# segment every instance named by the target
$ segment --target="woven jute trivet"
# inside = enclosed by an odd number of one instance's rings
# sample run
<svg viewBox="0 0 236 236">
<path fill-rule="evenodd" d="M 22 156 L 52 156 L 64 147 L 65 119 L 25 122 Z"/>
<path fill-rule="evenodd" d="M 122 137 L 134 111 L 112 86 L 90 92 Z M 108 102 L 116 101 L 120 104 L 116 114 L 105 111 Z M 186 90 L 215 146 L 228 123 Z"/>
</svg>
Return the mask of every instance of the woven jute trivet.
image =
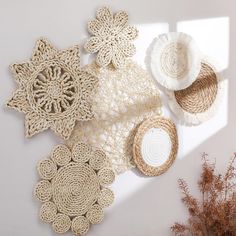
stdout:
<svg viewBox="0 0 236 236">
<path fill-rule="evenodd" d="M 111 170 L 108 158 L 102 150 L 94 148 L 88 144 L 79 142 L 70 149 L 64 145 L 59 145 L 55 147 L 51 155 L 51 158 L 43 160 L 38 164 L 37 169 L 41 179 L 37 184 L 35 188 L 35 196 L 42 204 L 39 215 L 41 220 L 47 223 L 51 223 L 54 231 L 58 233 L 64 233 L 71 229 L 72 232 L 76 235 L 83 235 L 89 230 L 90 224 L 99 224 L 103 220 L 104 214 L 103 209 L 111 205 L 114 199 L 114 193 L 107 187 L 114 181 L 115 175 L 113 171 Z"/>
<path fill-rule="evenodd" d="M 139 170 L 146 175 L 151 176 L 156 176 L 161 174 L 165 172 L 171 166 L 175 159 L 177 154 L 178 148 L 178 139 L 176 127 L 174 123 L 171 120 L 158 116 L 152 117 L 147 119 L 142 122 L 138 128 L 134 138 L 133 151 L 133 157 L 136 164 Z M 152 132 L 156 131 L 163 135 L 158 135 L 158 139 L 162 136 L 165 137 L 165 140 L 169 142 L 168 150 L 163 150 L 163 145 L 159 145 L 162 140 L 156 139 L 156 144 L 151 138 L 152 145 L 143 145 L 145 137 L 148 132 Z M 163 157 L 167 160 L 161 163 L 161 165 L 156 165 L 156 160 Z M 149 148 L 157 148 L 156 157 L 154 152 Z M 164 143 L 165 149 L 167 147 Z M 158 145 L 154 147 L 153 145 Z"/>
<path fill-rule="evenodd" d="M 196 80 L 192 85 L 185 89 L 173 92 L 169 92 L 170 97 L 169 104 L 171 109 L 182 122 L 192 125 L 196 125 L 201 123 L 207 120 L 212 117 L 215 113 L 221 100 L 223 94 L 224 86 L 218 71 L 214 65 L 208 60 L 203 60 L 201 64 L 201 70 Z"/>
</svg>

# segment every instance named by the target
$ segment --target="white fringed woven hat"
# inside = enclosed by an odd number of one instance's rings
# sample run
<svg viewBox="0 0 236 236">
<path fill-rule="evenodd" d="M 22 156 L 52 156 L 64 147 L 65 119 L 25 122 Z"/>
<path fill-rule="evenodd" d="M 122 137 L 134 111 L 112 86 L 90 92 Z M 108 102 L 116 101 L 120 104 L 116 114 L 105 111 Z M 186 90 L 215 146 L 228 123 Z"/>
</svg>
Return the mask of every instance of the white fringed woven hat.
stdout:
<svg viewBox="0 0 236 236">
<path fill-rule="evenodd" d="M 223 81 L 218 68 L 215 63 L 210 58 L 204 57 L 201 64 L 201 70 L 196 81 L 192 85 L 185 89 L 178 91 L 167 91 L 169 98 L 169 104 L 170 108 L 173 112 L 184 124 L 189 125 L 198 125 L 214 116 L 218 108 L 223 96 L 225 92 L 225 81 Z"/>
<path fill-rule="evenodd" d="M 150 61 L 152 73 L 155 78 L 161 85 L 170 90 L 180 90 L 185 88 L 191 85 L 196 79 L 200 71 L 202 58 L 201 53 L 192 37 L 184 33 L 172 32 L 173 33 L 163 34 L 155 39 L 151 52 L 151 56 Z"/>
</svg>

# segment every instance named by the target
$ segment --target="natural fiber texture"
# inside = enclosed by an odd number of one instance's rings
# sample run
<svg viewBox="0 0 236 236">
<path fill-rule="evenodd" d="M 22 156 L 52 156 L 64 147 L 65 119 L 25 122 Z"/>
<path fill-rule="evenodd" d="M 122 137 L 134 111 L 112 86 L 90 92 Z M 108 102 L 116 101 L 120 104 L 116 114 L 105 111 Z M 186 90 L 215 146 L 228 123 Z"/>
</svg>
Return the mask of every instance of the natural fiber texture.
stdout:
<svg viewBox="0 0 236 236">
<path fill-rule="evenodd" d="M 90 53 L 96 53 L 98 52 L 97 56 L 96 61 L 99 66 L 104 67 L 111 63 L 112 63 L 115 68 L 120 68 L 124 66 L 126 62 L 126 58 L 134 55 L 136 51 L 135 46 L 131 42 L 138 36 L 138 32 L 136 28 L 128 25 L 128 15 L 125 11 L 120 11 L 113 15 L 112 11 L 108 7 L 103 7 L 97 11 L 96 19 L 89 22 L 88 25 L 88 30 L 93 36 L 86 42 L 85 47 L 86 51 Z"/>
<path fill-rule="evenodd" d="M 134 165 L 132 158 L 132 147 L 134 131 L 139 123 L 145 118 L 158 113 L 161 106 L 161 102 L 158 89 L 155 83 L 146 71 L 132 61 L 128 61 L 124 68 L 116 71 L 112 66 L 101 68 L 94 63 L 86 67 L 87 70 L 95 76 L 99 78 L 99 86 L 98 91 L 94 97 L 94 104 L 93 108 L 95 116 L 93 121 L 84 122 L 83 124 L 77 124 L 70 138 L 67 143 L 70 147 L 79 140 L 93 144 L 95 146 L 101 146 L 103 150 L 107 153 L 111 161 L 113 169 L 117 173 L 123 172 L 133 167 Z"/>
<path fill-rule="evenodd" d="M 217 109 L 222 96 L 224 92 L 224 85 L 221 79 L 219 72 L 213 64 L 209 59 L 203 59 L 201 69 L 196 81 L 189 87 L 183 90 L 172 92 L 168 92 L 170 98 L 169 103 L 171 109 L 180 119 L 184 123 L 190 125 L 197 125 L 207 120 L 212 117 L 215 113 Z"/>
<path fill-rule="evenodd" d="M 64 139 L 68 139 L 74 127 L 76 120 L 84 121 L 92 119 L 94 115 L 91 109 L 91 98 L 98 81 L 95 77 L 79 68 L 80 59 L 79 52 L 79 47 L 75 46 L 67 50 L 59 51 L 52 46 L 46 39 L 41 39 L 37 41 L 31 61 L 20 64 L 13 64 L 11 68 L 16 79 L 20 87 L 9 101 L 7 105 L 25 114 L 26 137 L 30 137 L 37 133 L 50 128 Z"/>
<path fill-rule="evenodd" d="M 157 81 L 163 86 L 168 89 L 173 90 L 178 90 L 183 89 L 191 85 L 195 80 L 200 71 L 201 65 L 201 54 L 197 46 L 194 41 L 190 36 L 183 33 L 175 33 L 162 34 L 155 40 L 151 52 L 151 56 L 150 60 L 152 73 Z"/>
<path fill-rule="evenodd" d="M 139 126 L 135 135 L 133 147 L 133 154 L 134 160 L 139 170 L 146 175 L 151 176 L 155 176 L 159 175 L 163 173 L 171 166 L 175 159 L 178 151 L 178 139 L 177 132 L 176 128 L 174 124 L 171 120 L 158 116 L 156 117 L 152 117 L 147 119 L 142 122 L 140 126 Z M 168 156 L 165 157 L 162 153 L 163 146 L 159 146 L 160 152 L 159 151 L 160 157 L 151 156 L 146 149 L 143 153 L 142 147 L 143 139 L 145 135 L 149 130 L 154 128 L 160 129 L 168 134 L 171 144 L 171 148 L 169 152 Z M 161 157 L 168 159 L 164 163 L 158 166 L 151 165 L 144 160 L 148 158 L 151 162 L 152 161 L 158 158 L 163 158 Z M 142 155 L 149 155 L 147 158 Z"/>
<path fill-rule="evenodd" d="M 37 168 L 40 176 L 43 180 L 38 183 L 35 188 L 35 195 L 37 199 L 43 203 L 43 204 L 40 210 L 40 219 L 45 222 L 52 223 L 52 226 L 55 232 L 59 233 L 63 233 L 71 229 L 77 235 L 82 235 L 88 231 L 90 223 L 97 224 L 101 222 L 104 216 L 103 209 L 111 205 L 114 199 L 114 195 L 112 191 L 106 187 L 114 181 L 115 175 L 113 171 L 111 170 L 109 161 L 104 152 L 93 148 L 87 144 L 83 143 L 78 143 L 70 150 L 66 145 L 60 145 L 54 148 L 50 159 L 43 160 L 39 163 Z M 65 162 L 61 162 L 64 158 Z"/>
</svg>

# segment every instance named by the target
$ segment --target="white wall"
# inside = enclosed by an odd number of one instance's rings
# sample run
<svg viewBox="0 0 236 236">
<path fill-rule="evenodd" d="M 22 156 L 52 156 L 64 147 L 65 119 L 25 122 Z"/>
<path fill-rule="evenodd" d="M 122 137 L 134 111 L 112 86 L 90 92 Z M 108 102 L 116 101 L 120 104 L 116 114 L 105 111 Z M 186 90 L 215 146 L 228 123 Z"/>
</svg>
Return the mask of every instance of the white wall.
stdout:
<svg viewBox="0 0 236 236">
<path fill-rule="evenodd" d="M 235 150 L 236 114 L 235 110 L 236 88 L 235 72 L 236 54 L 236 18 L 235 9 L 236 5 L 234 0 L 195 0 L 115 0 L 111 1 L 105 0 L 95 1 L 69 0 L 0 0 L 0 138 L 0 235 L 9 236 L 26 236 L 30 235 L 39 236 L 48 236 L 57 235 L 52 232 L 50 225 L 41 222 L 38 218 L 38 210 L 40 205 L 32 196 L 32 190 L 38 178 L 35 166 L 39 160 L 46 157 L 54 145 L 61 141 L 51 132 L 44 132 L 29 140 L 24 137 L 24 115 L 5 108 L 4 104 L 17 86 L 7 68 L 11 63 L 24 61 L 29 58 L 36 39 L 41 36 L 48 37 L 58 48 L 65 48 L 78 43 L 83 43 L 88 36 L 86 29 L 86 22 L 94 17 L 97 8 L 104 5 L 111 6 L 114 11 L 125 10 L 130 13 L 130 21 L 138 27 L 140 31 L 139 38 L 136 42 L 138 52 L 134 59 L 144 66 L 146 50 L 154 37 L 160 33 L 179 30 L 189 33 L 194 37 L 202 50 L 220 62 L 224 76 L 228 82 L 228 92 L 223 100 L 222 105 L 216 117 L 200 126 L 191 128 L 178 125 L 180 148 L 178 157 L 171 169 L 160 177 L 152 178 L 146 178 L 137 171 L 130 171 L 118 177 L 113 186 L 116 196 L 115 204 L 106 211 L 105 219 L 102 224 L 92 227 L 87 236 L 132 236 L 166 236 L 171 235 L 169 228 L 176 220 L 183 221 L 187 218 L 186 210 L 180 201 L 181 196 L 177 187 L 177 179 L 181 177 L 186 179 L 191 186 L 193 193 L 197 194 L 196 184 L 200 171 L 201 158 L 200 154 L 205 151 L 209 153 L 212 160 L 216 160 L 218 170 L 224 170 L 227 162 Z M 86 55 L 83 58 L 83 66 L 92 58 Z M 165 114 L 170 115 L 166 108 Z"/>
</svg>

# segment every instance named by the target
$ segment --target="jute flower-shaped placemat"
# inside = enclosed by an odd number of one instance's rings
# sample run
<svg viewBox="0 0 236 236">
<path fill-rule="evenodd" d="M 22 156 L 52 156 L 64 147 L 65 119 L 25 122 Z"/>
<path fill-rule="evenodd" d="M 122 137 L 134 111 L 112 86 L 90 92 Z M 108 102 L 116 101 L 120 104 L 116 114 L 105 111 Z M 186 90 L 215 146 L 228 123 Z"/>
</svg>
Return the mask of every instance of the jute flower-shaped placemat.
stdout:
<svg viewBox="0 0 236 236">
<path fill-rule="evenodd" d="M 113 193 L 109 188 L 105 187 L 109 185 L 114 181 L 115 175 L 109 165 L 109 161 L 104 152 L 98 149 L 94 149 L 86 143 L 78 143 L 70 150 L 66 145 L 58 145 L 53 151 L 50 159 L 43 160 L 38 165 L 38 172 L 42 180 L 35 186 L 35 195 L 37 199 L 43 203 L 40 210 L 40 216 L 41 220 L 47 223 L 52 223 L 53 230 L 58 233 L 65 233 L 70 229 L 77 235 L 85 234 L 89 229 L 90 224 L 97 224 L 101 222 L 104 215 L 103 208 L 107 207 L 112 204 L 114 197 Z"/>
<path fill-rule="evenodd" d="M 70 138 L 67 143 L 70 147 L 79 140 L 90 143 L 95 146 L 99 146 L 106 152 L 110 159 L 115 172 L 119 174 L 135 166 L 135 165 L 132 159 L 132 151 L 133 137 L 136 127 L 143 119 L 156 114 L 159 112 L 161 105 L 160 95 L 155 82 L 145 70 L 132 61 L 127 61 L 126 65 L 121 69 L 117 70 L 111 66 L 111 65 L 105 68 L 101 68 L 94 63 L 85 67 L 88 72 L 99 78 L 99 84 L 97 92 L 94 97 L 93 109 L 95 116 L 94 120 L 77 124 Z"/>
<path fill-rule="evenodd" d="M 133 154 L 134 160 L 139 170 L 146 175 L 151 176 L 155 176 L 159 175 L 163 173 L 171 166 L 175 159 L 178 151 L 178 140 L 177 131 L 175 125 L 171 120 L 158 116 L 149 118 L 143 121 L 138 128 L 134 138 L 133 149 Z"/>
<path fill-rule="evenodd" d="M 128 15 L 125 11 L 120 11 L 113 15 L 112 11 L 107 7 L 102 7 L 97 12 L 96 19 L 89 22 L 88 25 L 88 30 L 93 36 L 86 42 L 85 47 L 86 51 L 90 53 L 97 53 L 96 61 L 99 66 L 104 67 L 111 63 L 116 68 L 120 68 L 124 66 L 126 62 L 126 58 L 134 55 L 136 51 L 135 46 L 131 42 L 138 36 L 138 32 L 136 28 L 132 26 L 128 25 Z"/>
<path fill-rule="evenodd" d="M 184 123 L 188 125 L 197 125 L 211 118 L 216 112 L 218 108 L 224 94 L 225 88 L 224 82 L 221 78 L 219 71 L 215 65 L 209 58 L 207 59 L 205 58 L 202 62 L 201 66 L 201 70 L 198 76 L 196 81 L 190 86 L 184 90 L 174 91 L 168 91 L 169 99 L 169 105 L 171 109 L 178 118 Z"/>
<path fill-rule="evenodd" d="M 50 128 L 64 139 L 68 139 L 72 131 L 77 120 L 82 121 L 90 120 L 94 117 L 91 106 L 93 93 L 98 81 L 94 76 L 80 69 L 80 63 L 79 46 L 75 46 L 66 50 L 60 51 L 55 48 L 45 39 L 41 39 L 37 41 L 31 60 L 27 62 L 19 64 L 13 64 L 11 68 L 19 87 L 10 100 L 7 105 L 21 112 L 25 113 L 25 118 L 26 136 L 30 137 L 40 132 Z"/>
<path fill-rule="evenodd" d="M 156 80 L 163 86 L 168 89 L 173 90 L 178 90 L 183 89 L 191 85 L 196 79 L 200 71 L 201 65 L 201 61 L 202 57 L 200 52 L 194 40 L 188 35 L 181 33 L 174 32 L 161 35 L 155 40 L 150 51 L 150 63 L 152 72 Z"/>
</svg>

